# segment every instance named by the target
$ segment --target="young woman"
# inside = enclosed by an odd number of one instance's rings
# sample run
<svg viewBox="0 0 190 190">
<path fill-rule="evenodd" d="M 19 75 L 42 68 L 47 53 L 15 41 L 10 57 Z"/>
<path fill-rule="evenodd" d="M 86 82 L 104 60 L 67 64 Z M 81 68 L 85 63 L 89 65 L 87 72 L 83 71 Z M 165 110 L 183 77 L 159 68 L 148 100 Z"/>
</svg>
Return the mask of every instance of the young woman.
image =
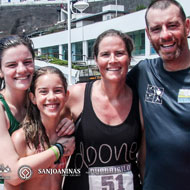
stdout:
<svg viewBox="0 0 190 190">
<path fill-rule="evenodd" d="M 64 187 L 64 189 L 87 190 L 113 189 L 132 190 L 140 190 L 141 186 L 139 177 L 139 168 L 143 177 L 143 163 L 140 168 L 137 165 L 144 162 L 145 149 L 144 148 L 144 131 L 140 121 L 139 110 L 139 100 L 135 93 L 126 83 L 126 76 L 131 59 L 131 55 L 133 48 L 132 40 L 126 35 L 116 30 L 108 30 L 101 34 L 96 40 L 94 46 L 94 56 L 101 75 L 101 79 L 94 82 L 86 83 L 82 83 L 71 86 L 70 90 L 70 95 L 66 105 L 65 113 L 71 116 L 77 124 L 76 135 L 76 148 L 74 153 L 71 158 L 69 168 L 79 168 L 82 175 L 74 177 L 66 177 Z M 138 152 L 140 160 L 136 157 Z"/>
<path fill-rule="evenodd" d="M 36 154 L 45 150 L 49 148 L 51 144 L 55 144 L 57 140 L 56 126 L 60 122 L 61 118 L 60 114 L 68 98 L 67 83 L 65 78 L 61 71 L 54 67 L 44 67 L 37 70 L 34 75 L 30 89 L 29 95 L 30 99 L 29 103 L 26 117 L 23 122 L 20 129 L 13 133 L 12 137 L 16 151 L 17 151 L 20 157 L 26 157 L 30 155 Z M 40 190 L 44 189 L 53 190 L 61 190 L 62 176 L 61 174 L 40 174 L 43 169 L 42 167 L 41 170 L 36 172 L 40 175 L 36 178 L 32 178 L 28 180 L 20 185 L 20 189 L 27 190 L 33 189 Z M 69 156 L 74 150 L 74 137 L 69 137 L 64 145 L 64 156 Z M 65 169 L 66 159 L 67 158 L 63 157 L 58 164 L 52 164 L 49 168 Z M 10 187 L 6 189 L 8 190 L 15 189 Z M 54 146 L 50 148 L 54 150 Z M 63 148 L 60 146 L 58 145 L 59 148 Z"/>
<path fill-rule="evenodd" d="M 27 91 L 30 86 L 34 70 L 34 53 L 31 41 L 26 38 L 22 38 L 18 36 L 8 36 L 0 40 L 0 124 L 0 142 L 1 146 L 0 153 L 0 164 L 11 169 L 11 172 L 7 173 L 1 173 L 1 179 L 4 178 L 9 183 L 13 185 L 17 185 L 23 181 L 18 176 L 18 170 L 21 166 L 25 165 L 29 165 L 34 170 L 41 167 L 49 167 L 55 162 L 56 158 L 54 152 L 50 149 L 47 150 L 37 155 L 27 157 L 20 159 L 14 148 L 10 135 L 19 128 L 19 123 L 24 119 L 26 112 Z M 72 133 L 74 126 L 70 120 L 64 119 L 57 129 L 59 134 L 66 134 L 67 135 Z M 66 139 L 60 138 L 57 142 L 64 144 Z M 64 123 L 66 125 L 60 130 L 59 130 Z M 57 146 L 53 148 L 58 152 Z M 2 179 L 0 183 L 3 183 Z"/>
</svg>

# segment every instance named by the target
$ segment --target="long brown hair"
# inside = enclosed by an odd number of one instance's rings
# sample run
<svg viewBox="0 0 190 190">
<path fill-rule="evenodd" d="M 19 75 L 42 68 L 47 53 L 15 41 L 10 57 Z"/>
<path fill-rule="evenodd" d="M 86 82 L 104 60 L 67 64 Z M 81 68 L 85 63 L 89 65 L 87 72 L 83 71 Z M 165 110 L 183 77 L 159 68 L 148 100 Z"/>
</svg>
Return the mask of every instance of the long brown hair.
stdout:
<svg viewBox="0 0 190 190">
<path fill-rule="evenodd" d="M 47 146 L 50 147 L 50 144 L 49 139 L 46 133 L 45 127 L 43 126 L 40 115 L 40 112 L 37 106 L 32 103 L 30 99 L 29 98 L 27 109 L 27 113 L 25 118 L 21 125 L 22 125 L 24 132 L 25 132 L 26 142 L 28 146 L 32 145 L 37 149 L 38 149 L 40 144 L 45 150 L 45 145 L 49 145 Z M 60 78 L 62 81 L 65 91 L 66 94 L 67 90 L 67 83 L 66 78 L 65 78 L 63 73 L 58 69 L 54 67 L 50 66 L 46 66 L 48 67 L 43 67 L 35 71 L 30 88 L 30 92 L 34 94 L 35 95 L 36 84 L 39 77 L 46 74 L 57 74 Z"/>
</svg>

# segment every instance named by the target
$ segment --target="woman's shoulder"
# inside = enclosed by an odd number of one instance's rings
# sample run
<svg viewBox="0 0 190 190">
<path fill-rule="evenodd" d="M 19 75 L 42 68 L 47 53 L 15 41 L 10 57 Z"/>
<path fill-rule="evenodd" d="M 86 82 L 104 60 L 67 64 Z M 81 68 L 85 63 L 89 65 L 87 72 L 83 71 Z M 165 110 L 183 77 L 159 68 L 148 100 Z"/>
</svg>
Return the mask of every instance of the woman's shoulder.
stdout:
<svg viewBox="0 0 190 190">
<path fill-rule="evenodd" d="M 69 89 L 67 90 L 69 90 L 71 95 L 73 95 L 80 94 L 82 90 L 83 92 L 85 89 L 86 83 L 79 83 L 69 86 Z"/>
<path fill-rule="evenodd" d="M 11 136 L 14 143 L 15 144 L 21 145 L 20 144 L 22 145 L 25 144 L 25 133 L 23 129 L 24 128 L 21 128 L 17 130 L 11 135 L 13 136 Z"/>
<path fill-rule="evenodd" d="M 21 141 L 21 143 L 24 139 L 25 141 L 25 133 L 23 129 L 24 128 L 19 128 L 19 129 L 15 131 L 12 135 L 12 138 L 18 141 Z"/>
<path fill-rule="evenodd" d="M 25 155 L 25 151 L 27 146 L 26 142 L 25 133 L 23 129 L 24 128 L 19 128 L 21 129 L 16 130 L 12 135 L 11 137 L 15 148 L 17 152 L 20 156 L 24 156 Z"/>
<path fill-rule="evenodd" d="M 67 105 L 69 104 L 71 105 L 76 104 L 82 101 L 83 101 L 84 94 L 86 83 L 77 83 L 79 84 L 72 85 L 70 86 L 68 90 L 69 90 L 69 96 L 68 100 Z"/>
<path fill-rule="evenodd" d="M 87 83 L 77 83 L 79 84 L 72 85 L 70 86 L 68 90 L 69 90 L 69 97 L 65 105 L 64 111 L 64 115 L 65 114 L 67 115 L 69 112 L 70 114 L 74 120 L 79 116 L 82 111 L 84 100 L 84 95 L 86 84 Z"/>
</svg>

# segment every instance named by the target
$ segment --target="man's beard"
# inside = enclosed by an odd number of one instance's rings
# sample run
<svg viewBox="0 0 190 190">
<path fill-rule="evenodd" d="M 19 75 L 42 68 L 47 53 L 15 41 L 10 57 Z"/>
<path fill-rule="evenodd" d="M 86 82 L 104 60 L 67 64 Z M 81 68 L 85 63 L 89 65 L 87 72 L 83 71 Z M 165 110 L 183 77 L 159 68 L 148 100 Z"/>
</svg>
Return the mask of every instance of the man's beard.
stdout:
<svg viewBox="0 0 190 190">
<path fill-rule="evenodd" d="M 167 62 L 168 61 L 173 61 L 178 58 L 179 58 L 183 51 L 185 46 L 185 39 L 184 37 L 182 38 L 181 39 L 180 45 L 177 41 L 176 44 L 177 46 L 175 51 L 171 52 L 162 52 L 161 47 L 152 43 L 152 45 L 157 53 L 163 60 L 163 61 Z"/>
</svg>

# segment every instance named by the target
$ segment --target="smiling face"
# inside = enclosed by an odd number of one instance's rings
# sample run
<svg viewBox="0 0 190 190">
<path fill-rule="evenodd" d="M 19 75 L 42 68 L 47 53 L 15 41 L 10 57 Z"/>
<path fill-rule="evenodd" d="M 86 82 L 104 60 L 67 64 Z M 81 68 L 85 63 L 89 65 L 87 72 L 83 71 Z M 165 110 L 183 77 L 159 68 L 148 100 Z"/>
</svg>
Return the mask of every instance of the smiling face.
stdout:
<svg viewBox="0 0 190 190">
<path fill-rule="evenodd" d="M 179 56 L 184 56 L 184 52 L 188 49 L 187 37 L 189 32 L 189 21 L 187 18 L 184 22 L 181 17 L 179 8 L 176 6 L 172 4 L 168 8 L 161 10 L 163 9 L 155 9 L 151 8 L 148 13 L 147 16 L 148 25 L 147 34 L 152 44 L 156 51 L 166 63 L 168 61 L 173 61 L 179 58 L 181 57 Z"/>
<path fill-rule="evenodd" d="M 126 78 L 126 75 L 128 70 L 128 66 L 130 62 L 130 59 L 126 50 L 125 44 L 123 40 L 120 37 L 116 36 L 105 36 L 99 44 L 99 51 L 96 60 L 98 66 L 102 77 L 104 80 L 119 81 Z"/>
<path fill-rule="evenodd" d="M 65 103 L 68 97 L 68 94 L 65 93 L 65 89 L 63 83 L 58 74 L 54 74 L 46 73 L 38 78 L 35 85 L 35 95 L 32 93 L 30 93 L 30 98 L 33 104 L 36 104 L 40 112 L 40 113 L 42 120 L 44 116 L 47 117 L 55 118 L 59 117 L 59 115 L 64 106 Z"/>
<path fill-rule="evenodd" d="M 5 50 L 4 51 L 2 56 L 1 67 L 1 76 L 4 77 L 6 88 L 8 88 L 12 90 L 27 90 L 30 86 L 34 69 L 34 63 L 32 55 L 28 48 L 24 45 L 17 45 L 19 46 L 9 48 Z"/>
</svg>

